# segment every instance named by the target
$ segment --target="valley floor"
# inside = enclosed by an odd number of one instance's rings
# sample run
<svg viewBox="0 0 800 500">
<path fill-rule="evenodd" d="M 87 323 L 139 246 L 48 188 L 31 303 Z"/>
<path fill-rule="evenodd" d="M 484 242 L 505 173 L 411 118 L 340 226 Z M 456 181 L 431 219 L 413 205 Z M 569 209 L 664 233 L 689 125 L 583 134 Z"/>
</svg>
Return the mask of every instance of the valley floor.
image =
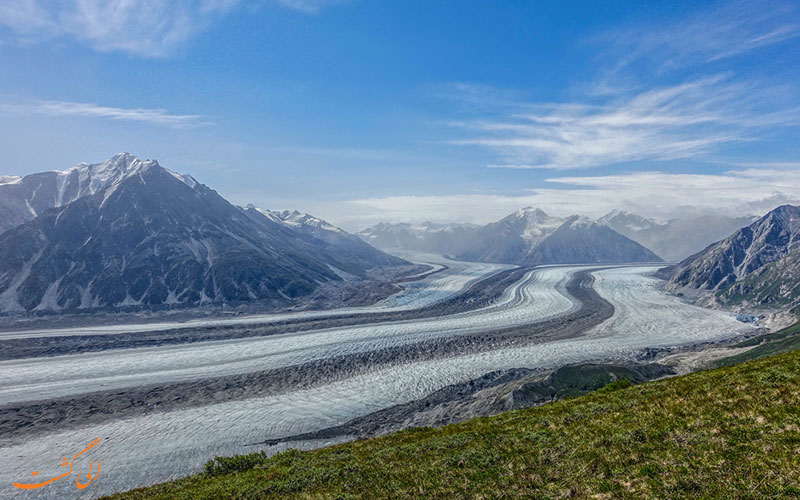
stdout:
<svg viewBox="0 0 800 500">
<path fill-rule="evenodd" d="M 450 385 L 467 383 L 489 372 L 523 369 L 534 375 L 568 364 L 591 361 L 632 363 L 649 359 L 656 353 L 706 345 L 755 334 L 753 328 L 738 322 L 728 313 L 698 308 L 661 292 L 660 281 L 649 276 L 654 267 L 560 266 L 520 269 L 482 264 L 452 263 L 447 269 L 406 285 L 407 291 L 373 307 L 204 322 L 94 328 L 0 333 L 0 430 L 0 495 L 4 498 L 21 493 L 4 485 L 26 477 L 33 468 L 56 467 L 66 452 L 99 436 L 104 440 L 96 458 L 103 460 L 103 478 L 79 494 L 82 499 L 181 477 L 199 470 L 209 457 L 264 449 L 269 455 L 288 448 L 314 448 L 354 438 L 350 435 L 286 442 L 285 438 L 332 427 L 385 408 L 418 400 Z M 65 482 L 25 493 L 24 498 L 72 498 L 75 486 Z"/>
</svg>

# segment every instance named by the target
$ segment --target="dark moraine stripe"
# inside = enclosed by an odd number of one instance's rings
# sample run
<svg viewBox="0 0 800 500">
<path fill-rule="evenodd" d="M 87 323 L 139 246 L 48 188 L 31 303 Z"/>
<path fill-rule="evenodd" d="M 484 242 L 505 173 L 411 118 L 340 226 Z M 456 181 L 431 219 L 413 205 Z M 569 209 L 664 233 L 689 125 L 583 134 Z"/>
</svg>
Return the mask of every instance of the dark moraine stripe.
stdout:
<svg viewBox="0 0 800 500">
<path fill-rule="evenodd" d="M 473 284 L 464 291 L 453 297 L 421 308 L 405 311 L 390 311 L 370 313 L 355 313 L 351 315 L 293 319 L 261 325 L 229 325 L 182 328 L 148 332 L 137 332 L 101 335 L 80 335 L 45 337 L 20 338 L 0 340 L 0 361 L 5 360 L 42 357 L 112 350 L 182 344 L 198 342 L 247 338 L 357 325 L 438 317 L 473 310 L 490 304 L 499 298 L 504 290 L 520 279 L 533 268 L 516 268 L 496 273 Z"/>
<path fill-rule="evenodd" d="M 14 403 L 0 407 L 0 441 L 17 441 L 30 435 L 105 422 L 113 418 L 122 418 L 278 394 L 332 382 L 368 372 L 377 366 L 382 367 L 556 340 L 578 337 L 586 330 L 613 316 L 614 308 L 592 288 L 594 279 L 589 270 L 574 273 L 566 286 L 567 292 L 581 304 L 578 308 L 567 314 L 522 326 L 434 339 L 411 344 L 328 358 L 270 370 L 182 382 L 162 383 L 69 396 L 41 401 Z"/>
</svg>

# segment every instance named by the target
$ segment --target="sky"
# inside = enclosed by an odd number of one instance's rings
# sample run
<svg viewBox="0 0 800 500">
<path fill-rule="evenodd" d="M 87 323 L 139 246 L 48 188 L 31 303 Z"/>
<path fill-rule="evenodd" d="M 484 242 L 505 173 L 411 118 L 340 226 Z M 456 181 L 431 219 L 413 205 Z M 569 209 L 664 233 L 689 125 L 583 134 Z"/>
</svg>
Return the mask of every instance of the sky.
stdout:
<svg viewBox="0 0 800 500">
<path fill-rule="evenodd" d="M 579 213 L 597 217 L 615 208 L 662 220 L 694 213 L 760 214 L 783 203 L 800 203 L 800 4 L 793 1 L 725 2 L 597 1 L 365 0 L 20 0 L 0 3 L 0 174 L 17 175 L 99 162 L 121 151 L 156 160 L 169 169 L 190 174 L 236 204 L 307 211 L 353 231 L 381 221 L 490 222 L 524 206 L 536 206 L 558 216 Z"/>
</svg>

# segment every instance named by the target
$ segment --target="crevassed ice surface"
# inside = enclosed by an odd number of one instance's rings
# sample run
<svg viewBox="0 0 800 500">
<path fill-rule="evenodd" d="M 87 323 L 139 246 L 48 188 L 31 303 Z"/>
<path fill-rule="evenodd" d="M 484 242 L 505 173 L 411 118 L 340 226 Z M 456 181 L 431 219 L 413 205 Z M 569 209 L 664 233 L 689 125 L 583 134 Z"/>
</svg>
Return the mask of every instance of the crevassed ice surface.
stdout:
<svg viewBox="0 0 800 500">
<path fill-rule="evenodd" d="M 32 400 L 150 383 L 196 379 L 278 368 L 330 357 L 391 347 L 435 338 L 495 329 L 500 325 L 504 327 L 526 324 L 566 312 L 577 306 L 565 291 L 566 282 L 577 267 L 551 267 L 532 271 L 508 289 L 497 302 L 484 308 L 443 317 L 345 327 L 271 336 L 134 349 L 112 350 L 74 355 L 4 361 L 0 363 L 0 402 Z"/>
<path fill-rule="evenodd" d="M 438 272 L 422 279 L 401 284 L 403 291 L 393 295 L 371 306 L 347 307 L 330 310 L 251 315 L 242 317 L 201 319 L 171 322 L 167 321 L 136 324 L 127 324 L 36 330 L 0 332 L 0 339 L 85 335 L 107 335 L 123 333 L 155 331 L 199 327 L 262 324 L 295 319 L 301 319 L 415 309 L 452 297 L 480 279 L 516 266 L 500 264 L 455 261 L 439 255 L 415 252 L 403 252 L 401 257 L 415 263 L 431 265 Z"/>
<path fill-rule="evenodd" d="M 645 347 L 667 347 L 721 339 L 735 335 L 748 328 L 724 312 L 701 309 L 660 292 L 658 280 L 646 276 L 654 267 L 608 269 L 595 272 L 597 291 L 615 306 L 615 315 L 579 338 L 388 367 L 376 367 L 372 372 L 310 389 L 291 391 L 279 395 L 108 422 L 99 426 L 56 433 L 32 439 L 22 445 L 5 447 L 0 456 L 0 498 L 20 493 L 1 486 L 27 478 L 33 469 L 59 463 L 62 457 L 100 435 L 104 440 L 93 457 L 103 461 L 103 471 L 95 486 L 78 493 L 73 479 L 21 494 L 18 498 L 86 498 L 162 481 L 195 472 L 210 456 L 257 451 L 249 443 L 328 427 L 385 407 L 419 398 L 446 385 L 471 379 L 491 370 L 516 367 L 548 368 L 579 361 L 629 358 Z M 327 443 L 292 443 L 292 447 L 312 447 Z"/>
</svg>

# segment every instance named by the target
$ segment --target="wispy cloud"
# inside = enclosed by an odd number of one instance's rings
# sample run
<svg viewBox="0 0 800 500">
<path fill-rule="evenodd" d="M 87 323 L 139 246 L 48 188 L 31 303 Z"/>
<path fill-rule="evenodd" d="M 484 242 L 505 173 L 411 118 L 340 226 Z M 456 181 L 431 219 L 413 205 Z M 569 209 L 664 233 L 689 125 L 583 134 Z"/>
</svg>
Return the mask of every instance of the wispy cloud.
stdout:
<svg viewBox="0 0 800 500">
<path fill-rule="evenodd" d="M 239 4 L 254 3 L 250 0 L 17 0 L 0 3 L 0 26 L 5 26 L 18 42 L 27 44 L 66 39 L 72 39 L 103 52 L 117 51 L 145 57 L 162 57 L 168 55 L 178 46 Z M 283 6 L 306 13 L 314 13 L 337 0 L 272 0 Z"/>
<path fill-rule="evenodd" d="M 317 13 L 323 9 L 333 5 L 345 2 L 346 0 L 277 0 L 277 2 L 289 8 L 303 12 L 314 14 Z"/>
<path fill-rule="evenodd" d="M 710 76 L 676 85 L 648 89 L 613 97 L 602 102 L 533 104 L 501 120 L 491 119 L 458 123 L 472 136 L 453 141 L 457 144 L 484 147 L 496 152 L 501 160 L 488 166 L 495 168 L 539 168 L 570 169 L 644 160 L 667 160 L 704 157 L 725 143 L 755 140 L 772 128 L 800 124 L 800 107 L 785 107 L 783 100 L 772 101 L 764 96 L 787 95 L 787 89 L 732 81 L 729 75 Z"/>
<path fill-rule="evenodd" d="M 133 108 L 124 108 L 105 106 L 89 103 L 61 101 L 42 100 L 25 103 L 10 103 L 0 104 L 0 111 L 7 113 L 26 114 L 34 113 L 52 116 L 76 116 L 138 122 L 145 122 L 158 125 L 173 127 L 192 127 L 211 124 L 200 115 L 190 114 L 183 115 L 170 113 L 163 109 Z"/>
<path fill-rule="evenodd" d="M 668 161 L 682 159 L 709 161 L 731 144 L 761 140 L 782 127 L 800 124 L 797 84 L 792 81 L 771 82 L 768 74 L 741 74 L 742 66 L 715 63 L 792 39 L 800 36 L 800 10 L 793 3 L 769 0 L 765 2 L 731 2 L 697 10 L 687 18 L 646 23 L 640 22 L 633 28 L 616 29 L 591 39 L 592 47 L 598 47 L 598 65 L 594 77 L 570 92 L 570 100 L 563 102 L 528 102 L 497 98 L 497 91 L 474 85 L 449 85 L 448 99 L 459 98 L 470 106 L 479 103 L 494 105 L 494 110 L 481 110 L 480 118 L 448 122 L 461 132 L 453 144 L 486 148 L 497 156 L 487 167 L 522 169 L 532 168 L 571 169 L 637 162 Z"/>
<path fill-rule="evenodd" d="M 553 187 L 534 189 L 522 195 L 470 194 L 435 196 L 396 196 L 353 200 L 341 207 L 329 207 L 333 220 L 347 227 L 361 227 L 381 221 L 419 221 L 430 219 L 441 222 L 451 221 L 485 223 L 498 219 L 524 206 L 536 206 L 556 215 L 584 214 L 593 217 L 598 217 L 614 209 L 621 209 L 662 220 L 691 214 L 708 213 L 735 215 L 762 214 L 780 204 L 800 202 L 800 170 L 748 169 L 732 171 L 717 175 L 675 174 L 660 172 L 640 172 L 609 176 L 562 177 L 547 180 Z"/>
<path fill-rule="evenodd" d="M 800 19 L 796 4 L 782 0 L 765 0 L 757 2 L 738 0 L 701 8 L 689 17 L 658 23 L 642 23 L 632 28 L 611 30 L 592 41 L 606 44 L 608 48 L 607 55 L 616 60 L 617 66 L 624 66 L 645 60 L 655 64 L 658 69 L 665 70 L 695 64 L 712 62 L 744 54 L 800 36 Z"/>
</svg>

